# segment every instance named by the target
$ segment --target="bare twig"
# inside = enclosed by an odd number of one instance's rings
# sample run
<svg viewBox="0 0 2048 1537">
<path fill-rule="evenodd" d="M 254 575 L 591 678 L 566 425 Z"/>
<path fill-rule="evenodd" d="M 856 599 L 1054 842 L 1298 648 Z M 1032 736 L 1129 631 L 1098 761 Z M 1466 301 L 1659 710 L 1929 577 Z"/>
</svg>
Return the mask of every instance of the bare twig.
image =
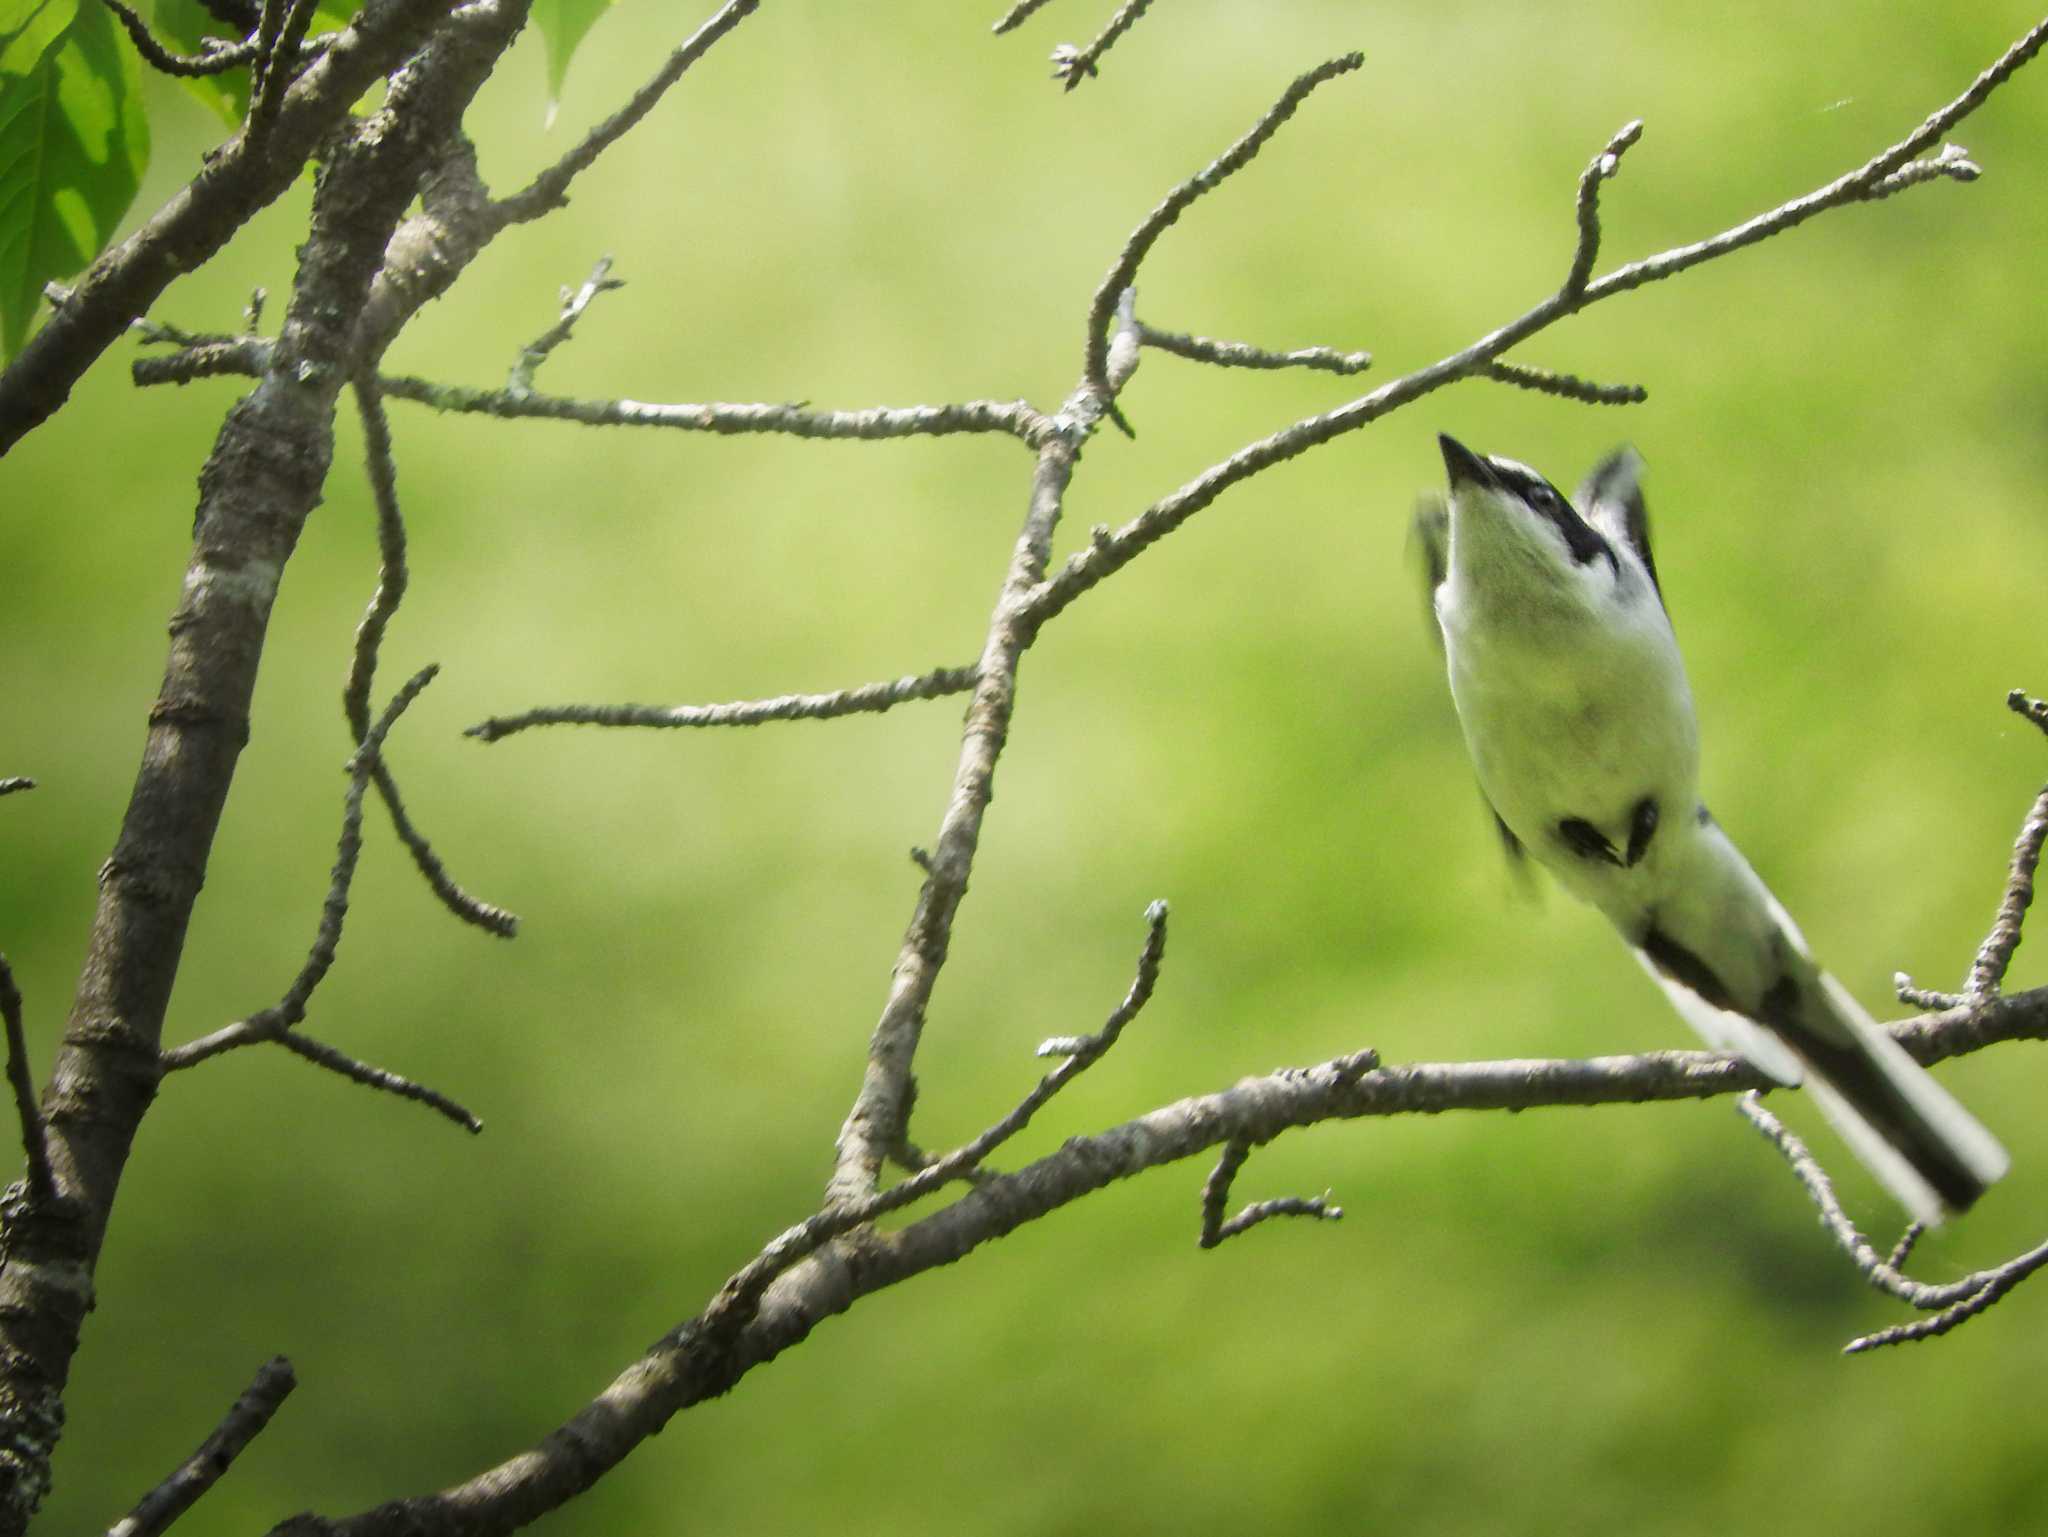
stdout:
<svg viewBox="0 0 2048 1537">
<path fill-rule="evenodd" d="M 569 184 L 647 115 L 679 78 L 721 39 L 758 8 L 759 0 L 728 0 L 674 51 L 655 74 L 622 108 L 596 127 L 584 140 L 522 190 L 496 203 L 493 213 L 501 224 L 530 221 L 564 205 Z"/>
<path fill-rule="evenodd" d="M 1076 1076 L 1113 1046 L 1124 1028 L 1148 1002 L 1155 988 L 1167 937 L 1168 903 L 1159 899 L 1148 905 L 1145 916 L 1149 931 L 1129 990 L 1099 1032 L 1086 1036 L 1052 1037 L 1041 1043 L 1036 1052 L 1039 1057 L 1062 1057 L 1068 1060 L 1047 1079 L 1060 1079 L 1053 1092 L 1067 1080 L 1059 1075 Z"/>
<path fill-rule="evenodd" d="M 1051 57 L 1054 78 L 1063 80 L 1065 89 L 1071 91 L 1082 79 L 1096 75 L 1098 61 L 1142 16 L 1149 7 L 1150 0 L 1125 0 L 1099 34 L 1085 47 L 1063 44 L 1056 46 Z"/>
<path fill-rule="evenodd" d="M 1297 1127 L 1359 1117 L 1705 1098 L 1766 1085 L 1760 1074 L 1735 1058 L 1699 1050 L 1597 1059 L 1405 1064 L 1360 1071 L 1356 1056 L 1243 1080 L 1230 1088 L 1177 1101 L 1097 1134 L 1077 1137 L 1021 1169 L 988 1175 L 943 1206 L 894 1232 L 862 1231 L 855 1264 L 825 1245 L 818 1232 L 847 1233 L 875 1211 L 862 1198 L 849 1209 L 831 1208 L 782 1235 L 728 1283 L 700 1315 L 680 1325 L 540 1445 L 451 1489 L 405 1501 L 406 1516 L 421 1532 L 484 1528 L 516 1511 L 524 1522 L 567 1501 L 683 1410 L 730 1390 L 745 1374 L 799 1343 L 826 1319 L 852 1308 L 864 1297 L 946 1264 L 1119 1180 L 1237 1142 L 1260 1146 Z M 1925 1062 L 1996 1039 L 2048 1039 L 2048 988 L 2002 998 L 1974 1021 L 1958 1010 L 1895 1032 L 1916 1057 Z M 313 1528 L 334 1537 L 374 1537 L 381 1514 L 370 1512 Z M 782 1266 L 780 1259 L 799 1247 L 806 1257 Z M 757 1266 L 775 1271 L 766 1285 Z"/>
<path fill-rule="evenodd" d="M 360 376 L 353 387 L 364 429 L 367 469 L 378 513 L 380 556 L 379 584 L 357 632 L 349 676 L 343 694 L 345 715 L 354 741 L 361 748 L 370 729 L 369 700 L 383 636 L 407 589 L 406 530 L 396 490 L 396 471 L 388 425 L 376 384 Z M 380 750 L 370 760 L 370 775 L 391 817 L 395 830 L 436 897 L 460 920 L 503 938 L 512 938 L 518 930 L 517 915 L 463 891 L 407 812 L 395 778 Z"/>
<path fill-rule="evenodd" d="M 179 77 L 201 77 L 222 73 L 250 62 L 257 55 L 258 45 L 253 38 L 236 44 L 206 38 L 204 52 L 193 55 L 178 55 L 157 39 L 141 16 L 121 0 L 102 0 L 120 22 L 143 59 L 160 72 Z"/>
<path fill-rule="evenodd" d="M 1277 352 L 1248 344 L 1161 330 L 1140 322 L 1139 331 L 1142 344 L 1192 360 L 1221 366 L 1260 369 L 1302 368 L 1325 371 L 1340 375 L 1353 375 L 1369 369 L 1373 356 L 1367 351 L 1345 351 L 1319 346 Z"/>
<path fill-rule="evenodd" d="M 914 1171 L 901 1183 L 848 1204 L 830 1206 L 782 1234 L 722 1289 L 717 1305 L 721 1321 L 738 1325 L 774 1279 L 836 1237 L 910 1205 L 954 1181 L 988 1178 L 983 1168 L 989 1155 L 1024 1129 L 1044 1105 L 1106 1053 L 1149 1000 L 1156 985 L 1165 948 L 1168 905 L 1163 900 L 1150 903 L 1145 914 L 1148 930 L 1131 987 L 1099 1031 L 1089 1036 L 1052 1038 L 1040 1045 L 1037 1055 L 1065 1057 L 1010 1112 L 967 1143 L 939 1156 L 924 1155 L 905 1145 L 901 1150 Z"/>
<path fill-rule="evenodd" d="M 294 1029 L 306 1016 L 308 1002 L 335 960 L 347 912 L 349 893 L 360 856 L 363 802 L 386 736 L 406 709 L 439 670 L 429 665 L 411 677 L 372 725 L 350 761 L 350 785 L 345 797 L 343 823 L 321 920 L 306 961 L 278 1004 L 159 1055 L 164 1073 L 185 1069 L 230 1050 L 274 1040 L 302 1057 L 361 1084 L 427 1105 L 473 1132 L 481 1130 L 481 1121 L 453 1100 L 391 1072 L 361 1062 Z"/>
<path fill-rule="evenodd" d="M 1283 1197 L 1251 1203 L 1227 1220 L 1223 1216 L 1233 1180 L 1249 1156 L 1253 1146 L 1246 1140 L 1227 1143 L 1203 1188 L 1201 1228 L 1198 1237 L 1199 1247 L 1211 1249 L 1268 1219 L 1284 1216 L 1302 1216 L 1335 1221 L 1343 1217 L 1343 1209 L 1333 1203 L 1327 1190 L 1321 1198 Z"/>
<path fill-rule="evenodd" d="M 1343 1209 L 1333 1203 L 1328 1190 L 1320 1197 L 1279 1197 L 1249 1204 L 1228 1220 L 1223 1217 L 1234 1181 L 1256 1144 L 1252 1138 L 1235 1138 L 1226 1143 L 1203 1188 L 1198 1246 L 1209 1250 L 1267 1220 L 1284 1216 L 1302 1216 L 1325 1220 L 1341 1220 Z M 1367 1048 L 1331 1064 L 1337 1083 L 1352 1083 L 1380 1066 L 1377 1053 Z"/>
<path fill-rule="evenodd" d="M 261 1367 L 216 1429 L 182 1465 L 140 1501 L 131 1512 L 109 1530 L 106 1537 L 158 1537 L 217 1482 L 251 1441 L 262 1432 L 297 1384 L 293 1368 L 286 1358 L 279 1355 Z"/>
<path fill-rule="evenodd" d="M 370 698 L 383 637 L 409 586 L 406 528 L 396 490 L 396 470 L 387 418 L 382 407 L 381 395 L 373 379 L 357 378 L 354 393 L 365 437 L 366 467 L 377 512 L 380 568 L 378 585 L 356 633 L 349 673 L 343 691 L 344 712 L 354 743 L 361 748 L 371 731 Z"/>
<path fill-rule="evenodd" d="M 2048 734 L 2048 700 L 2031 698 L 2021 690 L 2016 689 L 2009 692 L 2007 699 L 2008 708 L 2031 722 L 2043 731 Z"/>
<path fill-rule="evenodd" d="M 429 1087 L 391 1071 L 353 1058 L 330 1045 L 290 1028 L 279 1029 L 274 1037 L 279 1044 L 302 1058 L 361 1085 L 427 1107 L 474 1135 L 483 1131 L 483 1121 L 460 1103 Z"/>
<path fill-rule="evenodd" d="M 1737 1103 L 1742 1114 L 1780 1151 L 1816 1206 L 1823 1225 L 1871 1286 L 1934 1317 L 1860 1336 L 1843 1348 L 1851 1354 L 1942 1335 L 1980 1314 L 2048 1262 L 2048 1242 L 1992 1269 L 1977 1271 L 1947 1284 L 1933 1285 L 1912 1280 L 1900 1270 L 1919 1235 L 1919 1225 L 1911 1226 L 1889 1255 L 1882 1257 L 1846 1215 L 1829 1179 L 1801 1140 L 1763 1107 L 1756 1092 L 1743 1093 Z"/>
<path fill-rule="evenodd" d="M 724 435 L 765 433 L 817 439 L 875 439 L 979 433 L 1009 434 L 1036 448 L 1047 430 L 1041 416 L 1025 402 L 969 401 L 941 406 L 879 407 L 854 411 L 812 411 L 800 404 L 708 403 L 657 404 L 628 400 L 583 400 L 545 395 L 466 389 L 398 375 L 379 379 L 385 393 L 446 412 L 571 421 L 593 426 L 609 425 L 659 427 Z"/>
<path fill-rule="evenodd" d="M 1919 987 L 1908 973 L 1901 971 L 1893 974 L 1894 993 L 1900 1001 L 1912 1007 L 1929 1011 L 1937 1011 L 1958 1007 L 1963 1001 L 1962 995 L 1935 991 Z"/>
<path fill-rule="evenodd" d="M 851 411 L 814 411 L 799 403 L 652 403 L 630 400 L 591 400 L 509 390 L 479 390 L 407 376 L 378 375 L 378 392 L 453 414 L 483 414 L 508 419 L 552 419 L 594 426 L 656 427 L 721 435 L 776 434 L 812 439 L 870 440 L 977 433 L 1007 434 L 1036 449 L 1052 430 L 1048 420 L 1026 401 L 973 400 L 938 406 L 877 407 Z M 189 350 L 168 356 L 138 359 L 130 370 L 137 386 L 186 383 L 199 378 L 222 375 L 261 376 L 267 368 L 275 344 L 259 337 L 196 338 Z"/>
<path fill-rule="evenodd" d="M 1917 129 L 1862 165 L 1810 193 L 1705 240 L 1631 263 L 1589 284 L 1585 291 L 1589 301 L 1653 282 L 1783 232 L 1828 209 L 1887 195 L 1896 185 L 1879 190 L 1896 171 L 1937 143 L 2048 44 L 2048 17 L 2027 32 L 1953 100 L 1928 117 Z"/>
<path fill-rule="evenodd" d="M 1607 405 L 1640 403 L 1647 399 L 1647 391 L 1638 385 L 1604 385 L 1575 376 L 1496 360 L 1483 365 L 1478 371 L 1489 378 L 1518 387 L 1593 404 Z"/>
<path fill-rule="evenodd" d="M 892 970 L 891 989 L 871 1038 L 862 1082 L 837 1139 L 837 1159 L 826 1197 L 829 1205 L 853 1205 L 873 1192 L 883 1163 L 906 1143 L 913 1090 L 911 1070 L 931 993 L 946 959 L 953 919 L 965 894 L 998 762 L 1007 739 L 1021 657 L 1037 631 L 1021 615 L 1024 596 L 1042 579 L 1081 442 L 1109 398 L 1085 387 L 1076 391 L 1063 416 L 1069 430 L 1046 438 L 1039 448 L 1028 506 L 989 624 L 965 720 L 951 795 L 931 851 L 929 868 Z"/>
<path fill-rule="evenodd" d="M 1018 0 L 992 27 L 992 32 L 999 35 L 1015 29 L 1038 10 L 1044 7 L 1051 0 Z"/>
<path fill-rule="evenodd" d="M 171 355 L 139 358 L 131 365 L 131 378 L 138 387 L 188 383 L 202 378 L 225 376 L 259 377 L 267 370 L 275 343 L 254 335 L 208 341 Z"/>
<path fill-rule="evenodd" d="M 1991 1270 L 1977 1273 L 1988 1278 L 1980 1290 L 1942 1310 L 1935 1317 L 1892 1326 L 1855 1339 L 1844 1347 L 1844 1354 L 1859 1354 L 1885 1347 L 1940 1336 L 1985 1311 L 2048 1262 L 2048 1242 Z"/>
<path fill-rule="evenodd" d="M 1354 52 L 1327 62 L 1299 76 L 1255 125 L 1222 155 L 1169 192 L 1132 233 L 1097 289 L 1088 313 L 1083 379 L 1106 396 L 1112 394 L 1107 375 L 1111 319 L 1121 294 L 1135 284 L 1138 269 L 1155 243 L 1191 204 L 1249 163 L 1318 85 L 1363 66 L 1363 54 Z"/>
<path fill-rule="evenodd" d="M 2044 788 L 2029 810 L 2015 842 L 2006 887 L 1992 928 L 1974 959 L 1965 988 L 1966 997 L 1975 1003 L 1997 994 L 2021 940 L 2023 922 L 2034 895 L 2034 879 L 2048 833 L 2048 788 Z"/>
<path fill-rule="evenodd" d="M 1917 1220 L 1909 1223 L 1885 1262 L 1894 1269 L 1902 1269 L 1909 1259 L 1920 1238 L 1929 1230 L 1926 1224 Z"/>
<path fill-rule="evenodd" d="M 1877 200 L 1924 181 L 1945 178 L 1966 183 L 1978 179 L 1982 173 L 1981 168 L 1969 159 L 1966 151 L 1954 144 L 1943 144 L 1933 157 L 1912 161 L 1874 184 L 1867 195 L 1870 200 Z"/>
<path fill-rule="evenodd" d="M 32 778 L 24 776 L 12 776 L 0 779 L 0 796 L 32 790 L 37 787 L 37 781 Z"/>
<path fill-rule="evenodd" d="M 23 1001 L 6 958 L 0 955 L 0 1019 L 4 1019 L 7 1048 L 7 1075 L 13 1094 L 26 1161 L 29 1196 L 32 1204 L 45 1205 L 55 1198 L 55 1182 L 50 1165 L 45 1123 L 37 1101 L 28 1061 L 23 1018 Z"/>
<path fill-rule="evenodd" d="M 2016 839 L 2006 887 L 1992 929 L 1974 959 L 1964 992 L 1974 1002 L 1997 994 L 2019 944 L 2022 926 L 2034 894 L 2034 879 L 2048 833 L 2048 788 L 2043 789 L 2029 812 Z M 2007 696 L 2008 709 L 2048 731 L 2048 706 L 2016 689 Z"/>
<path fill-rule="evenodd" d="M 315 12 L 317 0 L 266 0 L 256 38 L 257 47 L 252 62 L 251 98 L 247 118 L 247 133 L 252 140 L 260 141 L 269 135 L 294 77 L 303 43 Z"/>
<path fill-rule="evenodd" d="M 1597 258 L 1602 236 L 1598 203 L 1601 184 L 1618 174 L 1622 157 L 1640 138 L 1645 124 L 1639 118 L 1623 126 L 1587 166 L 1579 181 L 1576 205 L 1578 235 L 1574 256 L 1561 290 L 1569 295 L 1583 292 Z"/>
<path fill-rule="evenodd" d="M 939 668 L 922 674 L 820 694 L 794 694 L 765 699 L 699 706 L 567 705 L 530 710 L 514 716 L 493 717 L 467 728 L 464 734 L 489 742 L 535 726 L 566 724 L 667 728 L 747 726 L 773 721 L 829 719 L 857 713 L 880 713 L 903 703 L 966 692 L 976 686 L 977 666 Z"/>
<path fill-rule="evenodd" d="M 613 258 L 607 254 L 599 259 L 584 282 L 574 290 L 564 289 L 561 312 L 556 323 L 523 350 L 508 379 L 507 390 L 514 395 L 531 394 L 535 373 L 552 351 L 570 337 L 576 323 L 600 293 L 624 288 L 624 281 L 609 276 Z"/>
<path fill-rule="evenodd" d="M 1111 536 L 1076 554 L 1027 598 L 1028 617 L 1040 626 L 1242 480 L 1354 430 L 1453 382 L 1478 374 L 1522 341 L 1593 305 L 1779 234 L 1830 208 L 1868 200 L 1873 187 L 1932 144 L 1979 105 L 2048 41 L 2048 19 L 2043 19 L 1966 90 L 1905 138 L 1834 182 L 1706 239 L 1632 262 L 1592 280 L 1582 278 L 1597 257 L 1599 234 L 1597 188 L 1613 172 L 1606 159 L 1634 141 L 1635 123 L 1623 128 L 1582 175 L 1578 206 L 1580 237 L 1571 268 L 1555 293 L 1460 351 L 1392 381 L 1350 403 L 1301 421 L 1246 446 L 1140 513 Z M 1151 242 L 1139 239 L 1168 209 L 1176 216 L 1186 200 L 1178 202 L 1188 183 L 1155 211 L 1097 294 L 1091 327 L 1091 349 L 1103 347 L 1102 323 L 1117 287 L 1135 282 L 1136 261 Z"/>
</svg>

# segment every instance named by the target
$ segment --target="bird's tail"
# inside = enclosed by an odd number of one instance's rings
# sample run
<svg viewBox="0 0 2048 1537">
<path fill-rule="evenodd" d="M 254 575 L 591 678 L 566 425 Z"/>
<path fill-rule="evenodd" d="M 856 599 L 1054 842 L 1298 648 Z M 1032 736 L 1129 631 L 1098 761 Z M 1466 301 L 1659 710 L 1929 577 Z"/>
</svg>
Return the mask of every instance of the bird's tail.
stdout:
<svg viewBox="0 0 2048 1537">
<path fill-rule="evenodd" d="M 1788 983 L 1764 999 L 1762 1023 L 1788 1044 L 1807 1069 L 1806 1082 L 1822 1110 L 1857 1155 L 1918 1221 L 1932 1225 L 1971 1206 L 2010 1166 L 2004 1147 L 1827 973 L 1815 971 L 1816 984 L 1791 997 Z"/>
<path fill-rule="evenodd" d="M 1698 858 L 1685 872 L 1697 906 L 1716 917 L 1713 923 L 1692 922 L 1683 938 L 1705 931 L 1720 947 L 1704 957 L 1653 922 L 1642 933 L 1635 953 L 1684 1017 L 1711 1045 L 1737 1053 L 1784 1085 L 1804 1083 L 1848 1145 L 1917 1221 L 1932 1224 L 1970 1207 L 2009 1167 L 2009 1157 L 1997 1140 L 1831 977 L 1813 959 L 1797 926 L 1717 826 L 1706 820 L 1693 846 Z"/>
</svg>

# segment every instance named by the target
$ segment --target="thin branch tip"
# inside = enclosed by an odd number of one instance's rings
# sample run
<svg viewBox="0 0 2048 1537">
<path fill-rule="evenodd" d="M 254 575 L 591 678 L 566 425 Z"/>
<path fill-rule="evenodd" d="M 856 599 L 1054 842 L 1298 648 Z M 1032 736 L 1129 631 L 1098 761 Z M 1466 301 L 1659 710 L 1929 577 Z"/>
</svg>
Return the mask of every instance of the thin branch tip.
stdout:
<svg viewBox="0 0 2048 1537">
<path fill-rule="evenodd" d="M 107 1537 L 157 1537 L 212 1487 L 271 1420 L 298 1384 L 290 1359 L 279 1354 L 261 1367 L 213 1432 L 192 1455 L 109 1530 Z"/>
<path fill-rule="evenodd" d="M 34 1090 L 33 1077 L 28 1063 L 22 997 L 7 959 L 0 954 L 0 1019 L 4 1019 L 7 1048 L 6 1071 L 15 1103 L 18 1126 L 25 1157 L 29 1195 L 33 1205 L 46 1206 L 56 1198 L 56 1184 L 49 1156 L 48 1131 Z"/>
<path fill-rule="evenodd" d="M 2007 706 L 2013 712 L 2030 721 L 2044 732 L 2048 732 L 2048 701 L 2030 696 L 2023 690 L 2015 688 L 2007 696 Z"/>
<path fill-rule="evenodd" d="M 1135 285 L 1139 268 L 1154 244 L 1191 204 L 1248 164 L 1313 91 L 1331 79 L 1363 67 L 1364 53 L 1355 51 L 1330 60 L 1297 76 L 1268 110 L 1222 155 L 1172 189 L 1134 230 L 1096 290 L 1087 319 L 1083 379 L 1106 399 L 1113 395 L 1108 376 L 1111 315 L 1125 291 Z"/>
<path fill-rule="evenodd" d="M 1844 1348 L 1844 1354 L 1862 1354 L 1883 1347 L 1936 1337 L 1983 1313 L 2025 1279 L 2048 1264 L 2048 1242 L 1999 1265 L 1938 1286 L 1907 1278 L 1901 1268 L 1924 1229 L 1915 1222 L 1886 1256 L 1880 1255 L 1844 1212 L 1831 1180 L 1800 1138 L 1764 1107 L 1756 1090 L 1738 1096 L 1737 1109 L 1780 1153 L 1816 1207 L 1821 1223 L 1853 1265 L 1873 1287 L 1933 1317 L 1893 1326 L 1852 1340 Z"/>
</svg>

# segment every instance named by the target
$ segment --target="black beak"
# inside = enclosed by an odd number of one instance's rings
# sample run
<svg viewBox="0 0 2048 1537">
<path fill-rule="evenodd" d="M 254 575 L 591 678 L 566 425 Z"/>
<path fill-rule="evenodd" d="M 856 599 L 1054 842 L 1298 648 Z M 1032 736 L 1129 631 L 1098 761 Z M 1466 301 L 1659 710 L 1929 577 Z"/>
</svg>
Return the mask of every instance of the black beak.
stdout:
<svg viewBox="0 0 2048 1537">
<path fill-rule="evenodd" d="M 1487 462 L 1447 434 L 1439 433 L 1439 442 L 1449 481 L 1454 489 L 1461 484 L 1493 486 L 1498 484 L 1498 477 Z"/>
</svg>

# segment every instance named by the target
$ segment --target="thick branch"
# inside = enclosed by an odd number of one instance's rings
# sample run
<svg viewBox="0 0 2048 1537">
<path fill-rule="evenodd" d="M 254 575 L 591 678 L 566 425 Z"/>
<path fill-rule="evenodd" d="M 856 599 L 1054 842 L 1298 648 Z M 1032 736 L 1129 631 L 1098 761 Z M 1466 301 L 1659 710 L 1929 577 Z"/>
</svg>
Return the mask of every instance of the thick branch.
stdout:
<svg viewBox="0 0 2048 1537">
<path fill-rule="evenodd" d="M 1229 1089 L 1178 1101 L 1094 1136 L 1079 1137 L 1014 1173 L 989 1175 L 950 1203 L 892 1234 L 864 1231 L 843 1245 L 827 1245 L 778 1276 L 736 1327 L 717 1301 L 627 1368 L 597 1399 L 534 1448 L 460 1486 L 335 1520 L 308 1516 L 283 1524 L 275 1537 L 378 1537 L 401 1530 L 409 1537 L 470 1537 L 509 1532 L 572 1499 L 684 1408 L 730 1390 L 746 1373 L 799 1343 L 819 1324 L 865 1297 L 948 1263 L 1121 1179 L 1235 1143 L 1257 1145 L 1309 1124 L 1364 1117 L 1708 1098 L 1768 1086 L 1758 1073 L 1736 1059 L 1699 1050 L 1590 1059 L 1411 1064 L 1373 1068 L 1370 1052 L 1244 1080 Z M 2048 988 L 2001 999 L 1974 1023 L 1960 1010 L 1893 1030 L 1917 1059 L 1929 1063 L 1993 1040 L 2048 1038 Z"/>
<path fill-rule="evenodd" d="M 161 1031 L 189 920 L 242 746 L 272 605 L 285 564 L 321 491 L 331 454 L 334 399 L 352 369 L 352 332 L 391 233 L 418 189 L 423 166 L 455 133 L 466 106 L 525 17 L 525 0 L 472 0 L 432 51 L 391 85 L 382 109 L 330 147 L 290 305 L 268 374 L 228 414 L 201 479 L 192 550 L 141 765 L 114 849 L 104 867 L 88 951 L 44 1105 L 58 1199 L 43 1219 L 9 1223 L 0 1273 L 0 1479 L 0 1537 L 20 1533 L 46 1488 L 68 1370 L 93 1293 L 92 1273 L 134 1137 L 159 1084 Z M 441 1 L 370 0 L 356 22 L 286 92 L 274 139 L 288 144 L 379 37 L 412 37 L 443 8 Z M 114 301 L 89 298 L 90 277 L 59 320 Z M 121 301 L 112 313 L 116 333 L 142 306 Z M 116 252 L 96 272 L 122 270 Z"/>
<path fill-rule="evenodd" d="M 418 46 L 449 11 L 454 0 L 368 0 L 353 22 L 286 91 L 271 131 L 252 136 L 248 126 L 227 141 L 196 177 L 131 236 L 103 254 L 0 378 L 0 454 L 61 406 L 79 377 L 136 317 L 146 313 L 172 279 L 205 263 L 250 217 L 296 182 L 314 148 L 345 118 L 352 104 Z"/>
</svg>

